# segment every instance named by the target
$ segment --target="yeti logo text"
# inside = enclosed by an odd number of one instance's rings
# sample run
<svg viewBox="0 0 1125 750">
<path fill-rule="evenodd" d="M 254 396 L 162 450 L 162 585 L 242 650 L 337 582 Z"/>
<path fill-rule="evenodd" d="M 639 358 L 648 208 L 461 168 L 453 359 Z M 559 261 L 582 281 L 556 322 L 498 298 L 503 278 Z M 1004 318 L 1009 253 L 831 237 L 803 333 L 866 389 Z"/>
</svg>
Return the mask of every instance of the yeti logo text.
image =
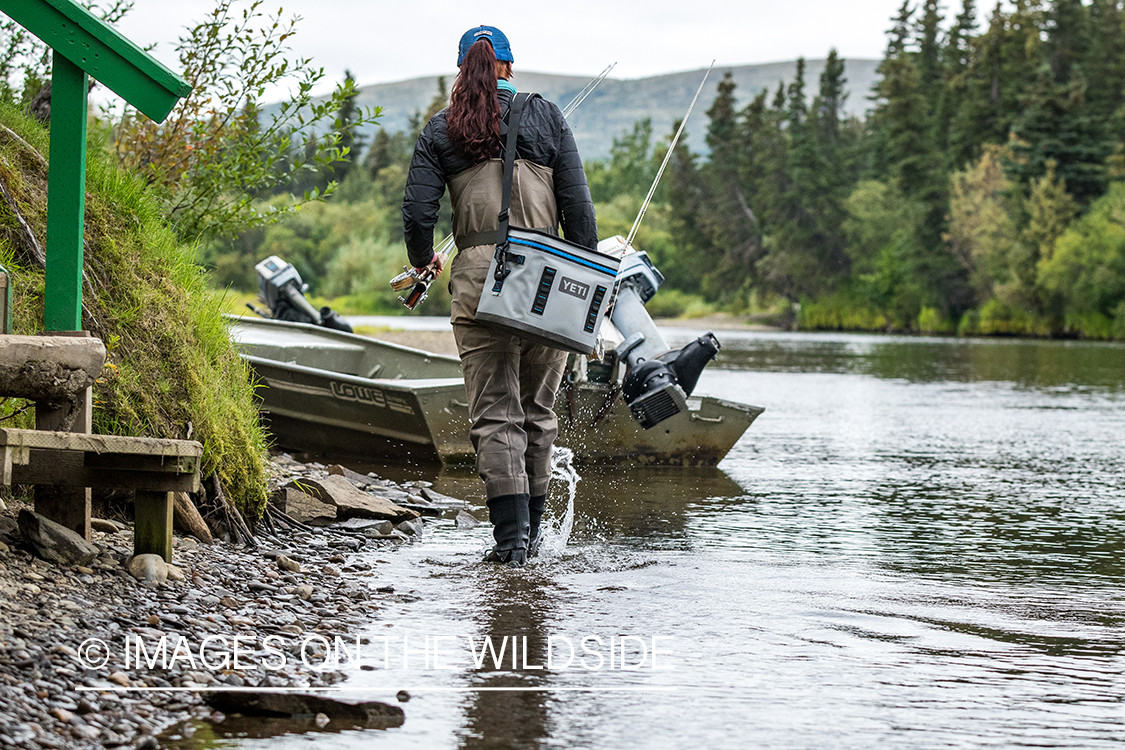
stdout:
<svg viewBox="0 0 1125 750">
<path fill-rule="evenodd" d="M 562 277 L 560 281 L 559 288 L 561 292 L 580 299 L 585 300 L 589 292 L 590 286 L 566 277 Z"/>
</svg>

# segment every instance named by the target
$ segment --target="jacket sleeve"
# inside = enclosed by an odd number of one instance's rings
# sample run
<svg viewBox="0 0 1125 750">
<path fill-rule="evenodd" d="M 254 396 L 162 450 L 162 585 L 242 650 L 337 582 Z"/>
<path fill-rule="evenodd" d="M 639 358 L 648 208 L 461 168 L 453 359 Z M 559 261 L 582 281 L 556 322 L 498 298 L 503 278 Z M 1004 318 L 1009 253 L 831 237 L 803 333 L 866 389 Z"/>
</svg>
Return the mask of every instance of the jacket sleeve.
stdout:
<svg viewBox="0 0 1125 750">
<path fill-rule="evenodd" d="M 433 230 L 437 221 L 440 201 L 445 191 L 445 180 L 434 145 L 434 119 L 424 129 L 415 147 L 408 174 L 402 211 L 404 234 L 409 262 L 413 267 L 422 267 L 429 263 L 433 256 Z"/>
<path fill-rule="evenodd" d="M 567 240 L 594 250 L 598 241 L 595 211 L 580 156 L 572 132 L 557 105 L 550 104 L 556 132 L 557 149 L 553 171 L 556 198 L 563 232 Z"/>
</svg>

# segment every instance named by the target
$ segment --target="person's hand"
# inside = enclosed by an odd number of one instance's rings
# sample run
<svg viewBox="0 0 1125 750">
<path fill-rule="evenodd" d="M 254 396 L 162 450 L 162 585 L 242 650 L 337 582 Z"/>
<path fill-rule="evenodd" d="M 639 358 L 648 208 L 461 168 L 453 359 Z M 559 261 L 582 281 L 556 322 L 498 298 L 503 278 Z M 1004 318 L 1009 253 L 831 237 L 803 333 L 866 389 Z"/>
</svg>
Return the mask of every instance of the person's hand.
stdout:
<svg viewBox="0 0 1125 750">
<path fill-rule="evenodd" d="M 415 268 L 418 273 L 429 272 L 433 278 L 440 275 L 444 267 L 442 257 L 435 252 L 430 263 L 425 266 Z"/>
</svg>

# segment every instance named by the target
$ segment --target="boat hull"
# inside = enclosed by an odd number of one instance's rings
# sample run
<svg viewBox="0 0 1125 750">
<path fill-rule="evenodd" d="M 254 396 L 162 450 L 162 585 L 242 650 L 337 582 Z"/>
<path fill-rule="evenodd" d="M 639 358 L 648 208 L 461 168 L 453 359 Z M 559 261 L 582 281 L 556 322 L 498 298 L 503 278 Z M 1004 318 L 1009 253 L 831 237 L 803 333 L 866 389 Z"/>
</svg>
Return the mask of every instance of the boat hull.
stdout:
<svg viewBox="0 0 1125 750">
<path fill-rule="evenodd" d="M 453 464 L 471 463 L 475 456 L 468 434 L 468 405 L 457 359 L 304 324 L 237 319 L 232 326 L 232 336 L 259 379 L 260 410 L 278 448 L 340 458 L 349 457 L 370 460 L 397 458 Z M 631 462 L 653 465 L 715 465 L 721 460 L 763 409 L 705 396 L 690 398 L 687 410 L 646 431 L 639 427 L 621 398 L 619 389 L 595 383 L 564 387 L 555 403 L 560 425 L 556 444 L 573 449 L 580 464 Z M 366 377 L 371 372 L 388 377 Z"/>
</svg>

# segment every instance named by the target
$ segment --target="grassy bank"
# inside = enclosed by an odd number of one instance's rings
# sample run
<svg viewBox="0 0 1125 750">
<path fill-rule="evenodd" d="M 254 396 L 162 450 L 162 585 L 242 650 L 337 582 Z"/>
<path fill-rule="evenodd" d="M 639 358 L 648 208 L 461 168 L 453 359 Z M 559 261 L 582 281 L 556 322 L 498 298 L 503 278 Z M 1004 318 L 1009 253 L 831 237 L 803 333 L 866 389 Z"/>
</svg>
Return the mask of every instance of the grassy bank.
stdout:
<svg viewBox="0 0 1125 750">
<path fill-rule="evenodd" d="M 221 303 L 206 287 L 202 271 L 193 263 L 194 249 L 178 243 L 139 179 L 121 170 L 104 157 L 99 144 L 91 143 L 88 165 L 85 234 L 85 274 L 83 327 L 106 342 L 109 364 L 94 389 L 94 431 L 113 434 L 196 439 L 204 445 L 203 475 L 217 474 L 226 492 L 244 512 L 256 518 L 265 504 L 266 490 L 263 456 L 265 437 L 260 427 L 247 367 L 237 356 L 220 315 Z M 11 107 L 0 106 L 0 176 L 15 204 L 0 200 L 0 263 L 12 271 L 15 289 L 15 332 L 29 334 L 43 331 L 43 269 L 36 260 L 34 246 L 45 246 L 48 133 Z M 10 426 L 30 426 L 29 412 L 1 422 Z M 20 404 L 0 404 L 0 418 L 17 410 Z M 17 215 L 25 220 L 35 241 L 22 230 Z"/>
</svg>

